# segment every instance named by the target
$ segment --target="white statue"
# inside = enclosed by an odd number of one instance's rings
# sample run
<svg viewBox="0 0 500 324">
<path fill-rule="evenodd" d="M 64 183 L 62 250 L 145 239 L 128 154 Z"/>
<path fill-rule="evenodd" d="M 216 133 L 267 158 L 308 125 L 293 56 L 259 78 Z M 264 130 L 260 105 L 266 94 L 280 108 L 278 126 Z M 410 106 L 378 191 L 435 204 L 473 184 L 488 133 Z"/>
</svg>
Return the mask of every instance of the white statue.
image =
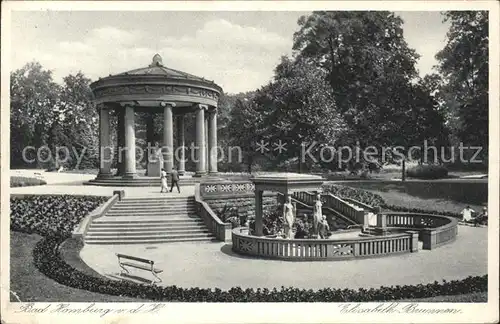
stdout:
<svg viewBox="0 0 500 324">
<path fill-rule="evenodd" d="M 291 197 L 287 195 L 287 200 L 284 204 L 283 207 L 284 229 L 284 233 L 286 238 L 291 239 L 293 238 L 293 233 L 292 231 L 296 216 L 296 207 L 293 203 L 292 205 Z"/>
<path fill-rule="evenodd" d="M 312 237 L 317 238 L 319 231 L 320 224 L 322 223 L 323 219 L 322 208 L 321 195 L 318 193 L 316 196 L 316 200 L 313 209 L 313 233 Z"/>
<path fill-rule="evenodd" d="M 330 230 L 329 225 L 327 221 L 326 216 L 323 215 L 321 220 L 318 225 L 318 229 L 319 237 L 323 239 L 329 238 L 328 237 L 328 233 Z"/>
</svg>

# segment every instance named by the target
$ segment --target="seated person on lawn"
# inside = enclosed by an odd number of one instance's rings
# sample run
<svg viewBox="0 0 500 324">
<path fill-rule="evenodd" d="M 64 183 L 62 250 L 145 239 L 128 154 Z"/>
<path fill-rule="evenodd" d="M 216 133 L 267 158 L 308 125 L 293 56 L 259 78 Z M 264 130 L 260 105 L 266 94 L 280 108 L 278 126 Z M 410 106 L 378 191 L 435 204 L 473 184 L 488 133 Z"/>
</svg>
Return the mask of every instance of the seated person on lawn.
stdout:
<svg viewBox="0 0 500 324">
<path fill-rule="evenodd" d="M 487 225 L 488 221 L 488 216 L 487 207 L 483 207 L 482 213 L 473 219 L 473 222 L 475 226 L 480 225 Z"/>
<path fill-rule="evenodd" d="M 466 206 L 462 211 L 461 213 L 462 215 L 462 221 L 467 222 L 473 222 L 471 221 L 475 218 L 474 214 L 476 213 L 470 206 Z"/>
</svg>

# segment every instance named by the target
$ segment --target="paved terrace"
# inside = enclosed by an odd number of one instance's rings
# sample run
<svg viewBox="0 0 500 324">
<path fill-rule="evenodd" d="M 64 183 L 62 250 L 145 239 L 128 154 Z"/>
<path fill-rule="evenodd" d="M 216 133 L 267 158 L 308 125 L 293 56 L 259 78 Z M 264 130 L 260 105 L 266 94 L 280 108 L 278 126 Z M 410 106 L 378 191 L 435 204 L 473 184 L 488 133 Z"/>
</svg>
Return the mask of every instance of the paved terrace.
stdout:
<svg viewBox="0 0 500 324">
<path fill-rule="evenodd" d="M 459 226 L 459 235 L 456 241 L 431 251 L 421 250 L 416 253 L 388 257 L 342 261 L 296 262 L 273 260 L 261 260 L 235 255 L 231 250 L 231 245 L 223 243 L 175 243 L 151 245 L 122 245 L 118 246 L 106 245 L 86 245 L 81 252 L 81 258 L 90 266 L 101 274 L 113 278 L 119 276 L 120 270 L 115 253 L 122 253 L 154 260 L 159 268 L 165 271 L 159 275 L 163 281 L 160 285 L 176 285 L 182 287 L 196 287 L 229 289 L 236 286 L 244 288 L 278 288 L 282 286 L 317 289 L 328 287 L 349 288 L 366 288 L 395 285 L 415 284 L 446 280 L 462 279 L 470 275 L 487 275 L 487 228 L 464 226 Z M 151 274 L 144 271 L 135 272 L 132 268 L 130 274 L 152 279 Z"/>
<path fill-rule="evenodd" d="M 87 174 L 81 174 L 46 172 L 38 170 L 11 170 L 11 176 L 20 176 L 38 178 L 45 180 L 48 184 L 41 186 L 19 187 L 10 189 L 11 194 L 64 194 L 79 195 L 102 196 L 111 196 L 114 190 L 125 190 L 126 197 L 163 197 L 170 196 L 174 197 L 185 196 L 190 196 L 194 195 L 194 186 L 181 186 L 181 194 L 177 193 L 176 187 L 173 193 L 160 193 L 160 187 L 105 187 L 89 185 L 83 185 L 83 183 L 95 178 L 95 175 Z"/>
</svg>

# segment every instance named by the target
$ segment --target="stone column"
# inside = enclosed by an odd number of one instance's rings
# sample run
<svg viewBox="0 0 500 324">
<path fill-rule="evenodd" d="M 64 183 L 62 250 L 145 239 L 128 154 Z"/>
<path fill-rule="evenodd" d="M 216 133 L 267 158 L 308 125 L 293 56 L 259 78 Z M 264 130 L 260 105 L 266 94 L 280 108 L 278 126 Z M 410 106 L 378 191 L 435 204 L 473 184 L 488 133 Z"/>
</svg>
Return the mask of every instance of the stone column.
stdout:
<svg viewBox="0 0 500 324">
<path fill-rule="evenodd" d="M 112 155 L 112 151 L 113 149 L 111 144 L 110 129 L 110 112 L 108 108 L 101 105 L 99 113 L 99 135 L 100 133 L 99 140 L 99 162 L 100 162 L 98 178 L 108 178 L 112 177 L 111 171 Z"/>
<path fill-rule="evenodd" d="M 175 107 L 175 103 L 167 102 L 163 102 L 160 104 L 164 107 L 163 124 L 163 148 L 164 168 L 167 173 L 171 173 L 173 168 L 173 115 L 172 108 Z"/>
<path fill-rule="evenodd" d="M 150 148 L 154 146 L 154 137 L 155 133 L 154 128 L 154 114 L 153 112 L 149 112 L 146 116 L 146 152 L 144 156 L 145 157 L 146 165 L 146 174 L 144 175 L 148 176 L 149 172 L 148 167 L 150 163 L 150 157 L 154 155 Z"/>
<path fill-rule="evenodd" d="M 217 152 L 218 154 L 217 147 L 217 109 L 213 109 L 209 115 L 208 141 L 209 143 L 209 174 L 215 174 L 218 172 L 217 167 Z"/>
<path fill-rule="evenodd" d="M 125 116 L 124 120 L 125 126 L 125 145 L 126 149 L 125 151 L 124 172 L 123 177 L 128 178 L 133 178 L 137 177 L 136 171 L 135 136 L 135 110 L 133 106 L 127 105 L 125 108 Z"/>
<path fill-rule="evenodd" d="M 123 176 L 124 172 L 125 150 L 124 152 L 125 146 L 125 122 L 124 120 L 125 116 L 125 112 L 123 107 L 121 107 L 116 110 L 117 116 L 117 146 L 116 150 L 117 162 L 117 171 L 116 175 Z"/>
<path fill-rule="evenodd" d="M 197 161 L 196 172 L 195 176 L 201 177 L 206 174 L 205 163 L 206 152 L 205 147 L 206 147 L 205 132 L 205 111 L 208 107 L 205 105 L 198 105 L 196 115 L 196 139 L 195 141 L 197 154 L 196 159 Z"/>
<path fill-rule="evenodd" d="M 205 136 L 205 169 L 208 173 L 209 167 L 209 153 L 208 134 L 208 127 L 209 129 L 208 117 L 209 113 L 208 108 L 205 112 L 205 122 L 204 126 Z"/>
<path fill-rule="evenodd" d="M 262 203 L 263 191 L 255 189 L 255 235 L 258 236 L 263 236 L 263 216 Z"/>
<path fill-rule="evenodd" d="M 185 144 L 184 123 L 184 115 L 181 115 L 177 116 L 177 146 L 179 151 L 178 154 L 179 161 L 178 162 L 178 171 L 179 175 L 183 175 L 185 172 Z"/>
</svg>

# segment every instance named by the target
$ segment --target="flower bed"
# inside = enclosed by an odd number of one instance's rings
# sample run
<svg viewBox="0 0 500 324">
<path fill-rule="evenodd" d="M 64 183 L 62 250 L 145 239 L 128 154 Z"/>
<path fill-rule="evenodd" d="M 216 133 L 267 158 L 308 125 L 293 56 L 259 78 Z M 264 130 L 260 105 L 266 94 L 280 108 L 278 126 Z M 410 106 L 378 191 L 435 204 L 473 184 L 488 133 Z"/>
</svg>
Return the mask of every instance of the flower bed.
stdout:
<svg viewBox="0 0 500 324">
<path fill-rule="evenodd" d="M 71 234 L 73 230 L 87 214 L 106 201 L 106 197 L 60 195 L 56 196 L 42 196 L 34 195 L 20 198 L 14 197 L 10 199 L 10 205 L 11 209 L 10 216 L 10 228 L 13 230 L 28 233 L 36 233 L 42 235 L 59 235 L 66 236 Z"/>
<path fill-rule="evenodd" d="M 18 187 L 37 186 L 42 185 L 47 185 L 46 181 L 42 180 L 42 179 L 26 177 L 18 176 L 11 176 L 10 179 L 10 186 L 11 188 Z"/>
<path fill-rule="evenodd" d="M 318 290 L 280 287 L 280 289 L 243 289 L 237 286 L 226 291 L 219 289 L 183 288 L 175 286 L 161 287 L 107 279 L 102 277 L 94 277 L 83 273 L 73 268 L 62 259 L 58 248 L 65 238 L 52 236 L 45 238 L 38 243 L 33 253 L 35 265 L 43 273 L 59 283 L 72 287 L 105 294 L 131 297 L 159 301 L 196 302 L 359 302 L 382 301 L 452 295 L 487 291 L 488 276 L 470 276 L 462 280 L 445 281 L 426 284 L 383 287 L 376 289 L 348 289 L 326 288 Z"/>
</svg>

